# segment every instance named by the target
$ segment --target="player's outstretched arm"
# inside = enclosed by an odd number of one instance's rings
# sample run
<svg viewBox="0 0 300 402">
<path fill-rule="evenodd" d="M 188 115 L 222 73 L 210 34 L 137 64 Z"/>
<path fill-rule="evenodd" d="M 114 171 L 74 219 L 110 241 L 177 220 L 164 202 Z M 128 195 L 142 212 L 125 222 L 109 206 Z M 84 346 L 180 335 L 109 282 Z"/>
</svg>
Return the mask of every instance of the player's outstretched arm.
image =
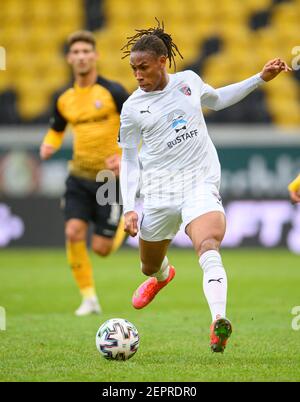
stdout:
<svg viewBox="0 0 300 402">
<path fill-rule="evenodd" d="M 220 88 L 215 89 L 206 84 L 201 97 L 201 101 L 202 105 L 214 110 L 220 110 L 235 104 L 243 99 L 252 92 L 260 85 L 275 78 L 281 71 L 287 72 L 292 71 L 283 60 L 276 58 L 276 59 L 269 61 L 263 68 L 261 72 L 243 81 Z"/>
</svg>

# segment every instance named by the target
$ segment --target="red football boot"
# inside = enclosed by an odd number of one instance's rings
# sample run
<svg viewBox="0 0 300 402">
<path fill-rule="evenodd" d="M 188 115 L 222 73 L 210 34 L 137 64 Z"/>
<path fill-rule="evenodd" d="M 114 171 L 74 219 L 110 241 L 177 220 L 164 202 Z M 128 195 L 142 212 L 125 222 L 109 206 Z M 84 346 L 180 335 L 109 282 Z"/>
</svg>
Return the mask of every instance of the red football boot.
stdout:
<svg viewBox="0 0 300 402">
<path fill-rule="evenodd" d="M 137 309 L 141 309 L 148 305 L 153 299 L 160 290 L 164 287 L 174 278 L 175 274 L 175 270 L 173 266 L 170 266 L 168 278 L 164 281 L 158 281 L 156 277 L 152 277 L 143 282 L 135 292 L 132 298 L 132 302 L 133 306 Z"/>
<path fill-rule="evenodd" d="M 225 349 L 228 340 L 232 332 L 232 326 L 230 322 L 230 321 L 225 318 L 218 318 L 211 324 L 210 331 L 210 336 L 211 340 L 210 344 L 212 352 L 214 352 L 219 353 L 219 352 L 223 353 Z"/>
</svg>

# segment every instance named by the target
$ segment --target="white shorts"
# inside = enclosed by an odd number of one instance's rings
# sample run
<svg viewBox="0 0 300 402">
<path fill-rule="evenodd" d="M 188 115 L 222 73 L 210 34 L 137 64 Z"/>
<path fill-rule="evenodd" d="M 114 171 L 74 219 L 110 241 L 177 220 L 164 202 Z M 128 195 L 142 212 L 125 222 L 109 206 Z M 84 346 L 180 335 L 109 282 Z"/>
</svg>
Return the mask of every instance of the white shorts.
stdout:
<svg viewBox="0 0 300 402">
<path fill-rule="evenodd" d="M 198 217 L 209 212 L 218 211 L 225 213 L 217 187 L 211 184 L 207 184 L 202 187 L 200 192 L 196 195 L 190 197 L 186 197 L 179 205 L 160 206 L 162 207 L 148 205 L 144 208 L 140 224 L 140 238 L 146 241 L 159 241 L 167 239 L 172 240 L 179 230 L 182 223 L 184 228 L 192 221 Z"/>
</svg>

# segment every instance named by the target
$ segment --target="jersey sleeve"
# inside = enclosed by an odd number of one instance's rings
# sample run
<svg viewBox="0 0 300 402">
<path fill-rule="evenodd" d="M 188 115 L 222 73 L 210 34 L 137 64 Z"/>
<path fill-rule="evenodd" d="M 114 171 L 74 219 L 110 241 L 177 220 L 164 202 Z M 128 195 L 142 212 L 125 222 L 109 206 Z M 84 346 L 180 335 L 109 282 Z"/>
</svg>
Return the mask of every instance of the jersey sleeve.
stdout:
<svg viewBox="0 0 300 402">
<path fill-rule="evenodd" d="M 68 122 L 66 120 L 61 113 L 59 109 L 59 104 L 58 106 L 59 97 L 55 102 L 54 110 L 51 118 L 50 119 L 50 127 L 47 133 L 44 138 L 43 143 L 43 144 L 51 146 L 57 150 L 61 147 L 63 141 L 64 133 L 66 127 Z"/>
<path fill-rule="evenodd" d="M 201 77 L 193 71 L 191 70 L 186 70 L 185 73 L 189 80 L 192 84 L 193 88 L 193 90 L 196 90 L 201 101 L 202 106 L 211 107 L 215 105 L 215 104 L 218 100 L 219 96 L 216 89 L 211 86 L 203 81 Z"/>
<path fill-rule="evenodd" d="M 55 102 L 53 113 L 50 119 L 50 128 L 55 131 L 58 132 L 63 132 L 65 129 L 67 125 L 67 121 L 63 116 L 60 111 L 59 106 L 59 102 L 60 98 L 58 98 Z"/>
<path fill-rule="evenodd" d="M 292 192 L 298 192 L 300 188 L 300 173 L 288 186 L 288 190 Z"/>
<path fill-rule="evenodd" d="M 115 83 L 112 86 L 111 92 L 113 97 L 119 114 L 120 114 L 123 106 L 124 102 L 128 99 L 129 95 L 125 88 L 120 85 L 120 84 Z"/>
<path fill-rule="evenodd" d="M 122 153 L 121 167 L 120 176 L 120 181 L 122 198 L 123 204 L 123 213 L 131 211 L 135 211 L 135 205 L 136 195 L 138 190 L 140 177 L 140 171 L 138 155 L 138 149 L 131 149 L 125 148 Z"/>
<path fill-rule="evenodd" d="M 202 105 L 214 110 L 220 110 L 235 104 L 239 102 L 256 89 L 260 85 L 264 83 L 263 79 L 260 76 L 260 74 L 257 74 L 249 78 L 240 82 L 216 89 L 207 84 L 204 84 L 201 97 L 201 101 Z"/>
<path fill-rule="evenodd" d="M 136 115 L 135 117 L 136 112 L 125 104 L 122 110 L 120 118 L 120 127 L 118 139 L 118 143 L 121 148 L 136 148 L 139 144 L 141 140 L 141 135 L 139 126 L 136 120 Z"/>
</svg>

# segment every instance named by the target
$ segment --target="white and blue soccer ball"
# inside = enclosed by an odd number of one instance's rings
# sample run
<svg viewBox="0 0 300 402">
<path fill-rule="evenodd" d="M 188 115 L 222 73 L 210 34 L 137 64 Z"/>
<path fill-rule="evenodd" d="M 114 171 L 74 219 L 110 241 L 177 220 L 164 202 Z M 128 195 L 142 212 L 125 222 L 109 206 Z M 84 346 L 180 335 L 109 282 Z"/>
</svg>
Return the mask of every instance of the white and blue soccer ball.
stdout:
<svg viewBox="0 0 300 402">
<path fill-rule="evenodd" d="M 137 328 L 132 323 L 125 319 L 117 318 L 106 320 L 99 328 L 96 335 L 96 345 L 97 349 L 104 358 L 108 360 L 128 360 L 137 352 L 139 345 L 139 336 Z"/>
</svg>

